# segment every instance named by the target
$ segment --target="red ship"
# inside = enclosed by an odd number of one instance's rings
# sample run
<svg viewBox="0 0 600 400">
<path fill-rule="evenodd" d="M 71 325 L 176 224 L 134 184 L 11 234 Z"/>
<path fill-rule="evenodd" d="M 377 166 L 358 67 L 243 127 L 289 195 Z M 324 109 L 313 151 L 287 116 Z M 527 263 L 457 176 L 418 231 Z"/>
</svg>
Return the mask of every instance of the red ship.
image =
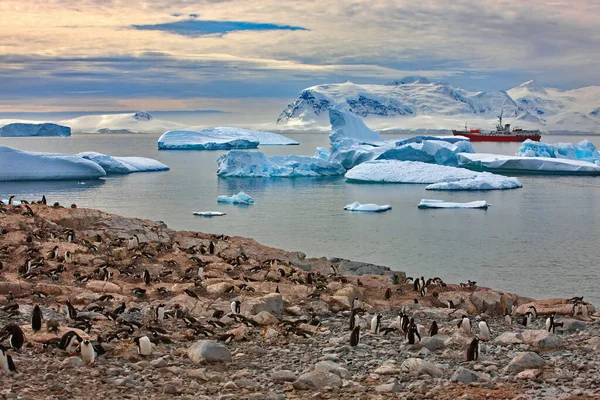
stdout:
<svg viewBox="0 0 600 400">
<path fill-rule="evenodd" d="M 502 112 L 499 118 L 499 123 L 496 127 L 496 131 L 483 132 L 479 129 L 468 129 L 465 124 L 465 131 L 455 130 L 451 130 L 455 136 L 463 136 L 468 138 L 472 141 L 507 142 L 522 142 L 528 139 L 535 141 L 540 141 L 541 137 L 541 132 L 538 130 L 526 130 L 516 127 L 511 131 L 510 128 L 510 124 L 502 124 Z"/>
</svg>

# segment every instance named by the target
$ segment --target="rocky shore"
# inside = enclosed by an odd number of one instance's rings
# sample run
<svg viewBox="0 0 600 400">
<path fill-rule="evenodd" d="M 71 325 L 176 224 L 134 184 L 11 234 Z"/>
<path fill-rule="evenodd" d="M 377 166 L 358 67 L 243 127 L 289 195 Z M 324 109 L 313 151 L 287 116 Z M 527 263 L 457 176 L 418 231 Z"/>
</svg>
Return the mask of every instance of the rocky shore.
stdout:
<svg viewBox="0 0 600 400">
<path fill-rule="evenodd" d="M 0 371 L 0 396 L 6 399 L 169 399 L 386 399 L 600 399 L 600 316 L 591 304 L 571 299 L 536 300 L 471 284 L 446 283 L 434 278 L 423 293 L 418 292 L 404 274 L 379 266 L 338 259 L 308 258 L 301 252 L 289 252 L 260 245 L 252 239 L 174 230 L 159 222 L 127 218 L 95 210 L 35 204 L 0 207 L 0 328 L 10 324 L 20 324 L 26 339 L 21 350 L 8 349 L 17 372 Z M 70 330 L 101 345 L 107 352 L 87 366 L 77 349 L 70 353 L 52 345 Z M 479 359 L 467 362 L 466 349 L 477 334 L 479 321 L 486 320 L 492 333 L 487 342 L 482 341 Z M 398 319 L 400 312 L 414 319 L 422 338 L 409 345 Z M 359 345 L 351 347 L 349 321 L 353 308 L 360 326 Z M 153 343 L 152 355 L 141 356 L 133 338 L 147 335 Z M 36 304 L 41 308 L 45 322 L 38 332 L 32 330 L 32 311 Z M 387 334 L 371 332 L 371 318 L 381 313 L 381 327 Z M 553 313 L 560 325 L 554 333 L 546 331 L 546 318 Z M 537 314 L 526 327 L 520 322 L 533 304 Z M 474 326 L 468 333 L 456 326 L 466 315 Z M 430 337 L 428 330 L 434 320 L 440 328 L 438 334 Z M 59 323 L 58 332 L 49 332 L 45 326 L 50 321 Z M 77 319 L 68 316 L 67 300 L 76 309 Z M 160 305 L 164 305 L 165 319 L 155 318 Z M 239 301 L 240 313 L 232 313 L 232 302 Z M 123 303 L 125 311 L 114 314 Z M 0 344 L 10 347 L 7 339 Z"/>
</svg>

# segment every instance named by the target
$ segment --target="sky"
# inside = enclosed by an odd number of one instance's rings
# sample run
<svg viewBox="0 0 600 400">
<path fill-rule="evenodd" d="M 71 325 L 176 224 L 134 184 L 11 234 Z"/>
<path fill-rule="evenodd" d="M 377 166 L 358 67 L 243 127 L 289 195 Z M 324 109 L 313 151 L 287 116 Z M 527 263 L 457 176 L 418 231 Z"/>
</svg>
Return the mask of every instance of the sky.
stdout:
<svg viewBox="0 0 600 400">
<path fill-rule="evenodd" d="M 358 83 L 385 83 L 410 75 L 421 75 L 471 90 L 506 90 L 532 78 L 542 85 L 567 89 L 600 84 L 600 0 L 409 0 L 302 0 L 147 0 L 0 0 L 0 113 L 117 110 L 217 110 L 228 112 L 255 112 L 269 110 L 273 118 L 304 88 L 323 83 L 350 81 Z"/>
</svg>

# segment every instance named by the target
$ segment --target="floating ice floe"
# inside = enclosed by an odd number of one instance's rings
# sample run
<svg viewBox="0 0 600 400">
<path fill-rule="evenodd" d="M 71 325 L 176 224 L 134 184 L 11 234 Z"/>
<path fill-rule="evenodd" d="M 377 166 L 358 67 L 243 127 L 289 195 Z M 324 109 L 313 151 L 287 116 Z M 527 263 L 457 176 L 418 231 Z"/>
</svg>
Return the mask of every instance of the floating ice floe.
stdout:
<svg viewBox="0 0 600 400">
<path fill-rule="evenodd" d="M 566 159 L 578 160 L 591 162 L 593 163 L 600 159 L 600 155 L 593 143 L 588 140 L 584 140 L 578 143 L 576 146 L 570 143 L 565 143 L 547 144 L 545 143 L 528 140 L 524 141 L 516 155 L 526 157 L 540 157 Z"/>
<path fill-rule="evenodd" d="M 256 148 L 259 145 L 298 145 L 298 142 L 281 135 L 273 133 L 249 130 L 239 128 L 225 127 L 217 127 L 203 129 L 199 131 L 185 130 L 176 130 L 165 132 L 158 140 L 158 148 L 162 150 L 222 150 Z"/>
<path fill-rule="evenodd" d="M 227 214 L 225 212 L 207 211 L 203 212 L 193 212 L 193 215 L 205 217 L 226 216 L 225 215 Z"/>
<path fill-rule="evenodd" d="M 91 161 L 92 161 L 100 165 L 105 170 L 107 174 L 126 174 L 138 172 L 165 171 L 169 169 L 169 167 L 154 159 L 139 157 L 114 157 L 95 152 L 83 152 L 75 155 Z"/>
<path fill-rule="evenodd" d="M 348 171 L 345 175 L 348 181 L 371 183 L 399 183 L 432 184 L 425 189 L 434 190 L 478 190 L 511 189 L 523 187 L 517 178 L 511 178 L 484 172 L 476 172 L 461 168 L 410 161 L 386 160 L 377 160 L 363 163 Z"/>
<path fill-rule="evenodd" d="M 239 204 L 249 205 L 254 203 L 254 199 L 250 196 L 243 192 L 239 192 L 239 193 L 235 195 L 229 196 L 221 195 L 223 196 L 218 196 L 217 201 L 218 202 L 220 203 Z"/>
<path fill-rule="evenodd" d="M 11 123 L 0 127 L 0 137 L 43 137 L 50 136 L 67 137 L 71 135 L 71 130 L 69 127 L 51 123 L 42 123 L 38 124 L 32 123 Z"/>
<path fill-rule="evenodd" d="M 438 208 L 446 208 L 453 209 L 451 208 L 482 209 L 487 209 L 489 205 L 486 200 L 468 202 L 464 203 L 452 202 L 446 202 L 442 200 L 426 199 L 422 199 L 417 208 L 423 209 Z"/>
<path fill-rule="evenodd" d="M 513 173 L 543 175 L 600 175 L 600 165 L 585 161 L 562 158 L 532 157 L 510 156 L 491 154 L 478 153 L 474 154 L 464 154 L 462 153 L 458 155 L 459 166 L 478 171 L 487 171 L 503 173 Z"/>
<path fill-rule="evenodd" d="M 0 181 L 44 180 L 62 180 L 97 179 L 106 175 L 105 171 L 101 166 L 94 162 L 75 156 L 63 154 L 44 153 L 23 151 L 5 146 L 0 146 Z"/>
<path fill-rule="evenodd" d="M 345 206 L 344 210 L 350 211 L 365 212 L 384 212 L 393 208 L 389 205 L 379 205 L 370 203 L 362 204 L 358 202 L 354 202 Z"/>
<path fill-rule="evenodd" d="M 234 151 L 234 150 L 220 156 L 217 160 L 218 166 L 217 175 L 224 177 L 310 177 L 343 175 L 345 171 L 341 164 L 323 159 L 319 156 L 274 156 L 268 157 L 259 152 Z"/>
</svg>

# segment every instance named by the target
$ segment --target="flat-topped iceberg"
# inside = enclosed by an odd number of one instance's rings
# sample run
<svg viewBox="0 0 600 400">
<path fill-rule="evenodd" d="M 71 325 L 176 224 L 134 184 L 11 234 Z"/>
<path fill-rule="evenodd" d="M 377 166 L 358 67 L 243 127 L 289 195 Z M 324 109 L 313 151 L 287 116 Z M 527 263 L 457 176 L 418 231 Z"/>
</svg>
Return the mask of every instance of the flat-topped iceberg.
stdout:
<svg viewBox="0 0 600 400">
<path fill-rule="evenodd" d="M 466 169 L 411 161 L 385 160 L 377 160 L 363 163 L 348 171 L 345 175 L 348 181 L 371 183 L 401 183 L 424 184 L 436 184 L 440 185 L 447 183 L 444 187 L 429 186 L 425 189 L 436 190 L 481 190 L 510 189 L 523 187 L 517 179 L 489 173 L 471 171 Z"/>
<path fill-rule="evenodd" d="M 224 177 L 310 177 L 343 175 L 345 171 L 341 164 L 329 161 L 317 156 L 277 156 L 267 157 L 263 153 L 257 152 L 238 151 L 234 150 L 220 156 L 217 160 L 218 166 L 217 175 Z"/>
<path fill-rule="evenodd" d="M 226 216 L 225 215 L 227 214 L 225 212 L 209 211 L 206 211 L 202 212 L 193 212 L 193 215 L 205 217 Z"/>
<path fill-rule="evenodd" d="M 71 136 L 71 128 L 53 123 L 42 123 L 38 124 L 32 123 L 11 123 L 0 127 L 0 137 L 43 137 L 47 136 L 54 137 L 66 137 Z"/>
<path fill-rule="evenodd" d="M 534 157 L 509 156 L 483 153 L 470 154 L 460 153 L 458 157 L 459 166 L 478 171 L 487 171 L 503 173 L 513 173 L 543 175 L 600 175 L 600 165 L 585 161 L 562 158 Z"/>
<path fill-rule="evenodd" d="M 91 161 L 92 161 L 100 165 L 105 170 L 107 174 L 126 174 L 140 172 L 165 171 L 170 169 L 169 167 L 153 159 L 141 157 L 114 157 L 95 152 L 83 152 L 75 155 Z"/>
<path fill-rule="evenodd" d="M 358 202 L 354 202 L 345 206 L 344 210 L 350 211 L 363 212 L 385 212 L 393 208 L 389 205 L 379 205 L 371 203 L 363 204 Z"/>
<path fill-rule="evenodd" d="M 489 205 L 486 200 L 475 201 L 462 203 L 454 202 L 446 202 L 442 200 L 426 199 L 422 199 L 418 206 L 419 209 L 432 209 L 430 208 L 438 209 L 436 208 L 442 209 L 446 208 L 447 209 L 459 208 L 472 209 L 487 209 Z"/>
<path fill-rule="evenodd" d="M 176 130 L 165 132 L 158 140 L 158 148 L 162 150 L 223 150 L 236 149 L 255 148 L 259 145 L 298 145 L 299 143 L 284 136 L 275 133 L 256 131 L 238 128 L 226 127 L 216 127 L 203 129 L 199 131 L 185 130 Z"/>
<path fill-rule="evenodd" d="M 239 204 L 249 205 L 254 203 L 254 199 L 250 196 L 243 192 L 239 192 L 239 193 L 235 195 L 229 196 L 221 195 L 223 196 L 218 196 L 217 201 L 218 202 L 220 203 Z"/>
<path fill-rule="evenodd" d="M 527 140 L 522 145 L 516 155 L 526 157 L 539 157 L 556 158 L 578 160 L 593 162 L 600 160 L 600 155 L 593 143 L 588 140 L 584 140 L 578 143 L 576 146 L 570 143 L 563 143 L 549 144 Z"/>
<path fill-rule="evenodd" d="M 5 146 L 0 146 L 0 181 L 46 180 L 72 180 L 97 179 L 106 175 L 105 171 L 101 166 L 94 162 L 75 156 L 63 154 L 43 153 L 23 151 Z"/>
</svg>

